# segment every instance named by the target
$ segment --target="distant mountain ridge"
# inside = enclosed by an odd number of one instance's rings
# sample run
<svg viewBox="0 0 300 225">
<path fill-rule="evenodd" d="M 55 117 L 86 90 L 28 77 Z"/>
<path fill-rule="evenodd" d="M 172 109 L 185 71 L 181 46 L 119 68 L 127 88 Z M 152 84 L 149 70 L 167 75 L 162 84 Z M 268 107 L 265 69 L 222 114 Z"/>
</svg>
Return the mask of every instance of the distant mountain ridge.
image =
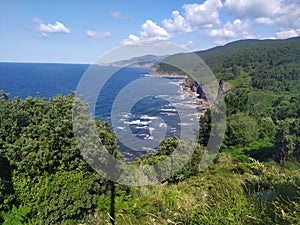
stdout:
<svg viewBox="0 0 300 225">
<path fill-rule="evenodd" d="M 204 50 L 193 52 L 199 55 L 204 57 L 208 55 L 213 53 L 217 54 L 222 52 L 227 53 L 235 49 L 244 50 L 251 48 L 261 47 L 264 46 L 276 44 L 294 44 L 298 43 L 299 45 L 300 37 L 293 37 L 295 38 L 283 39 L 262 39 L 264 40 L 256 39 L 249 39 L 234 41 L 221 46 L 214 47 L 206 50 Z"/>
<path fill-rule="evenodd" d="M 295 92 L 299 91 L 300 87 L 300 37 L 281 40 L 242 40 L 234 42 L 221 46 L 206 50 L 193 53 L 182 53 L 173 55 L 166 58 L 165 61 L 174 62 L 179 61 L 184 64 L 185 60 L 188 66 L 190 62 L 187 59 L 189 54 L 196 54 L 209 66 L 217 78 L 221 78 L 236 85 L 248 87 L 251 86 L 254 88 L 278 93 L 287 92 Z M 160 73 L 184 74 L 184 72 L 163 61 L 158 65 L 157 72 Z"/>
<path fill-rule="evenodd" d="M 145 55 L 143 56 L 135 57 L 130 59 L 124 60 L 108 63 L 102 63 L 99 65 L 104 66 L 125 67 L 144 67 L 151 68 L 155 66 L 160 63 L 162 60 L 168 56 Z"/>
</svg>

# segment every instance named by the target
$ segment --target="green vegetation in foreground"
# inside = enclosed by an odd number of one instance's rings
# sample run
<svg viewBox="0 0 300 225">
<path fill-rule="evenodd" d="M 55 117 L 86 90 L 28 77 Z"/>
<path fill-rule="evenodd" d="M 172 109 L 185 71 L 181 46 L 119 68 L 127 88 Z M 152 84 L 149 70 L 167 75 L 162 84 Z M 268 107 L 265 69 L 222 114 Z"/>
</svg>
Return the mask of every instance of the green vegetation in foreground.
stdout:
<svg viewBox="0 0 300 225">
<path fill-rule="evenodd" d="M 226 135 L 219 154 L 211 165 L 205 171 L 199 171 L 198 163 L 202 159 L 211 129 L 210 119 L 212 113 L 216 113 L 214 108 L 208 111 L 200 120 L 199 144 L 192 146 L 188 143 L 183 143 L 174 137 L 164 140 L 155 153 L 151 153 L 138 159 L 133 164 L 146 166 L 162 160 L 172 153 L 178 144 L 184 149 L 195 147 L 196 151 L 187 165 L 171 177 L 163 179 L 161 183 L 137 188 L 115 185 L 115 224 L 221 224 L 236 225 L 253 224 L 300 224 L 300 165 L 299 160 L 300 154 L 299 93 L 299 62 L 299 38 L 283 41 L 257 41 L 240 42 L 198 54 L 206 54 L 204 58 L 218 76 L 231 84 L 233 88 L 225 97 L 227 112 L 227 126 Z M 30 224 L 34 225 L 55 224 L 84 224 L 89 225 L 110 224 L 110 200 L 111 183 L 93 170 L 83 159 L 74 137 L 72 120 L 73 94 L 66 96 L 59 95 L 47 101 L 43 98 L 9 99 L 7 94 L 2 91 L 0 99 L 0 221 L 4 225 Z M 86 104 L 81 104 L 78 109 L 87 122 L 77 125 L 82 127 L 83 134 L 90 123 L 96 124 L 97 134 L 110 153 L 118 157 L 116 138 L 107 123 L 93 120 L 86 112 L 87 108 Z M 287 68 L 287 77 L 283 68 Z M 100 157 L 97 162 L 102 162 Z M 270 81 L 272 85 L 266 85 Z"/>
<path fill-rule="evenodd" d="M 1 125 L 0 161 L 1 221 L 5 224 L 109 224 L 110 183 L 90 168 L 79 153 L 72 131 L 72 115 L 73 95 L 53 97 L 50 101 L 40 98 L 28 98 L 24 100 L 17 98 L 8 101 L 4 95 L 0 99 Z M 199 145 L 191 161 L 180 171 L 160 184 L 136 188 L 116 185 L 115 207 L 116 213 L 116 224 L 249 224 L 299 224 L 300 207 L 299 200 L 300 195 L 299 162 L 286 160 L 280 164 L 274 161 L 260 162 L 245 155 L 254 149 L 258 151 L 265 147 L 272 148 L 267 141 L 265 146 L 258 143 L 252 142 L 244 147 L 229 147 L 219 154 L 214 163 L 206 170 L 202 172 L 198 171 L 197 166 L 205 149 Z M 156 154 L 150 154 L 136 160 L 137 164 L 152 164 L 170 154 L 179 142 L 177 138 L 170 138 L 163 141 Z M 106 123 L 96 122 L 99 136 L 110 151 L 116 148 L 115 136 L 111 133 Z"/>
</svg>

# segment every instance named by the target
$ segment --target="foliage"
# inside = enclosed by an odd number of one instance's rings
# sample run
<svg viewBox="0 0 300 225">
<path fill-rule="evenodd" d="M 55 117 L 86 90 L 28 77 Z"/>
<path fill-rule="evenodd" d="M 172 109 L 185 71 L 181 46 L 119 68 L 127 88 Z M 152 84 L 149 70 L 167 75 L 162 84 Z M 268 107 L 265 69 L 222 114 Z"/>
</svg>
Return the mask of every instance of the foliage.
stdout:
<svg viewBox="0 0 300 225">
<path fill-rule="evenodd" d="M 227 114 L 230 115 L 235 114 L 239 112 L 246 112 L 250 110 L 250 107 L 248 99 L 249 98 L 248 93 L 245 89 L 238 89 L 226 97 L 225 96 L 226 110 Z"/>
<path fill-rule="evenodd" d="M 158 163 L 163 160 L 166 160 L 169 155 L 171 159 L 171 163 L 166 165 L 169 167 L 164 171 L 165 168 L 161 168 L 162 171 L 155 171 L 159 174 L 168 171 L 172 173 L 172 176 L 164 178 L 159 178 L 166 181 L 173 183 L 187 178 L 198 173 L 199 171 L 199 165 L 205 153 L 204 147 L 196 143 L 179 141 L 177 137 L 171 137 L 164 139 L 158 148 L 156 153 L 147 154 L 141 157 L 136 159 L 135 163 L 141 165 L 153 165 Z M 178 165 L 183 162 L 186 162 L 183 167 L 173 174 L 172 171 L 169 171 L 168 168 L 178 169 Z M 178 153 L 171 155 L 176 149 L 182 155 L 178 155 Z"/>
<path fill-rule="evenodd" d="M 65 96 L 59 95 L 47 101 L 43 98 L 35 98 L 29 97 L 23 100 L 16 97 L 10 100 L 4 97 L 0 97 L 0 118 L 1 122 L 0 131 L 0 189 L 1 193 L 0 204 L 0 210 L 7 213 L 11 210 L 16 210 L 11 208 L 13 204 L 21 204 L 25 207 L 30 207 L 31 211 L 28 218 L 34 223 L 52 224 L 74 222 L 82 219 L 93 212 L 97 204 L 96 200 L 98 195 L 109 192 L 107 181 L 94 171 L 90 167 L 83 159 L 73 134 L 72 111 L 74 95 Z M 110 152 L 116 152 L 117 147 L 115 135 L 111 133 L 108 124 L 98 121 L 90 120 L 95 124 L 100 139 Z"/>
<path fill-rule="evenodd" d="M 27 223 L 28 221 L 28 215 L 30 212 L 30 208 L 26 207 L 19 206 L 21 207 L 17 208 L 15 207 L 17 206 L 13 206 L 11 211 L 9 212 L 3 213 L 4 223 L 3 221 L 2 225 L 12 225 L 10 224 L 19 225 L 23 225 Z"/>
<path fill-rule="evenodd" d="M 33 221 L 43 221 L 44 224 L 50 224 L 57 223 L 61 221 L 65 222 L 75 220 L 82 219 L 88 214 L 93 212 L 92 208 L 95 208 L 97 196 L 102 193 L 108 193 L 108 188 L 106 182 L 98 174 L 83 172 L 78 170 L 76 171 L 63 171 L 49 176 L 35 177 L 34 182 L 29 179 L 23 180 L 19 180 L 19 184 L 15 185 L 17 195 L 22 203 L 32 208 L 32 215 L 36 215 Z"/>
<path fill-rule="evenodd" d="M 239 147 L 244 146 L 249 143 L 258 139 L 259 135 L 258 125 L 256 120 L 253 118 L 243 113 L 238 113 L 233 115 L 228 118 L 227 129 L 226 136 L 224 140 L 224 144 L 228 146 L 237 146 Z"/>
<path fill-rule="evenodd" d="M 284 160 L 284 161 L 288 159 L 289 157 L 294 156 L 298 158 L 300 158 L 300 120 L 299 118 L 297 119 L 286 119 L 282 121 L 280 121 L 278 125 L 278 129 L 276 135 L 276 139 L 275 144 L 279 151 L 280 157 L 280 159 Z"/>
<path fill-rule="evenodd" d="M 199 138 L 199 143 L 205 146 L 207 146 L 211 132 L 211 121 L 212 123 L 211 115 L 211 111 L 209 108 L 202 117 L 201 115 L 199 122 L 200 123 Z"/>
<path fill-rule="evenodd" d="M 175 136 L 172 137 L 164 139 L 160 145 L 157 149 L 157 155 L 171 155 L 179 143 L 179 139 Z"/>
<path fill-rule="evenodd" d="M 9 162 L 7 159 L 0 156 L 0 212 L 9 210 L 14 202 L 14 193 L 15 193 L 12 180 L 12 170 Z"/>
<path fill-rule="evenodd" d="M 283 96 L 278 98 L 274 103 L 273 105 L 274 109 L 274 112 L 272 116 L 272 119 L 275 121 L 283 120 L 287 118 L 295 118 L 300 117 L 300 95 L 298 94 L 292 96 L 288 99 L 285 99 Z"/>
</svg>

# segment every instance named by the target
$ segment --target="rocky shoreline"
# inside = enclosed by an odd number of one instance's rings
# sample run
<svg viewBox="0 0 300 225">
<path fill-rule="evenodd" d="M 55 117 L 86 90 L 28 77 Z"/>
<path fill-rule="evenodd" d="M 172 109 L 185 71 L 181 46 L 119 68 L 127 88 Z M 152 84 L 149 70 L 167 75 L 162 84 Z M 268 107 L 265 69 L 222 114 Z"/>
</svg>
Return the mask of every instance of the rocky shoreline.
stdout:
<svg viewBox="0 0 300 225">
<path fill-rule="evenodd" d="M 145 75 L 147 76 L 156 77 L 173 78 L 184 79 L 184 81 L 177 82 L 182 88 L 183 93 L 188 96 L 194 100 L 195 100 L 195 103 L 185 103 L 180 105 L 184 107 L 197 109 L 198 112 L 196 116 L 199 118 L 204 115 L 206 111 L 209 107 L 209 104 L 203 91 L 200 85 L 195 82 L 191 84 L 188 84 L 187 81 L 188 76 L 175 74 L 165 74 L 153 72 L 153 73 Z"/>
<path fill-rule="evenodd" d="M 194 85 L 188 85 L 186 81 L 180 81 L 182 82 L 178 82 L 178 83 L 182 88 L 184 94 L 189 96 L 190 97 L 194 100 L 195 100 L 195 103 L 185 104 L 183 105 L 186 107 L 192 108 L 196 108 L 198 112 L 197 115 L 198 119 L 199 118 L 204 115 L 206 111 L 209 107 L 209 104 L 207 100 L 204 96 L 200 96 L 200 95 L 197 90 L 199 88 L 195 89 Z"/>
</svg>

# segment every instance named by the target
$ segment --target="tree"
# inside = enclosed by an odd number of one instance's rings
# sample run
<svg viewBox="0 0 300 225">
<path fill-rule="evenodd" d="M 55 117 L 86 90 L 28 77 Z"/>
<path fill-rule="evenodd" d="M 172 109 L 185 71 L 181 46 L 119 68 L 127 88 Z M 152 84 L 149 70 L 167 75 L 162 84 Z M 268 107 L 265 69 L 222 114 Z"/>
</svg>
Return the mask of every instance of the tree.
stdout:
<svg viewBox="0 0 300 225">
<path fill-rule="evenodd" d="M 279 158 L 284 162 L 288 159 L 293 156 L 298 157 L 300 156 L 300 118 L 296 119 L 290 118 L 291 119 L 287 119 L 280 121 L 279 120 L 276 136 L 275 146 L 276 146 L 279 152 Z"/>
<path fill-rule="evenodd" d="M 30 212 L 30 208 L 21 206 L 18 208 L 14 205 L 11 211 L 9 212 L 1 213 L 3 214 L 4 222 L 3 221 L 2 225 L 11 225 L 13 224 L 16 225 L 20 225 L 27 224 L 28 220 L 28 215 Z"/>
<path fill-rule="evenodd" d="M 29 207 L 32 211 L 28 215 L 30 220 L 36 223 L 50 224 L 71 221 L 72 225 L 95 211 L 97 206 L 97 197 L 102 194 L 108 194 L 110 190 L 109 182 L 92 169 L 84 159 L 78 145 L 78 140 L 74 137 L 72 115 L 74 93 L 67 96 L 58 95 L 47 101 L 43 98 L 35 98 L 29 97 L 25 99 L 15 98 L 9 100 L 0 96 L 0 193 L 0 211 L 10 212 L 12 204 L 16 204 L 17 210 L 19 206 Z M 96 128 L 96 136 L 113 156 L 119 157 L 116 138 L 107 123 L 95 120 L 87 113 L 87 105 L 82 103 L 81 112 L 86 120 L 80 121 L 83 128 L 87 128 L 91 125 Z M 82 137 L 88 137 L 90 133 L 85 133 Z M 15 211 L 7 216 L 14 215 L 19 211 Z M 83 133 L 89 130 L 83 129 Z"/>
<path fill-rule="evenodd" d="M 248 91 L 243 89 L 241 89 L 235 91 L 229 95 L 225 97 L 226 109 L 227 113 L 229 116 L 233 114 L 235 114 L 239 112 L 246 112 L 250 110 L 249 99 L 248 95 Z"/>
<path fill-rule="evenodd" d="M 226 136 L 225 135 L 224 143 L 228 146 L 240 146 L 238 147 L 244 146 L 249 143 L 258 139 L 259 135 L 257 121 L 253 118 L 243 113 L 238 113 L 228 117 Z"/>
<path fill-rule="evenodd" d="M 12 205 L 16 203 L 14 195 L 15 193 L 12 178 L 12 169 L 8 160 L 0 155 L 0 212 L 3 211 L 8 211 L 11 209 Z M 1 215 L 0 217 L 0 222 L 1 220 Z"/>
<path fill-rule="evenodd" d="M 200 117 L 200 122 L 199 120 L 200 125 L 199 136 L 199 143 L 204 146 L 207 146 L 211 131 L 211 121 L 212 123 L 211 114 L 211 110 L 209 109 L 207 109 L 204 115 Z"/>
<path fill-rule="evenodd" d="M 179 139 L 175 136 L 169 138 L 167 138 L 162 141 L 160 145 L 157 149 L 157 155 L 165 155 L 167 156 L 172 154 L 172 153 L 175 149 L 179 143 Z"/>
</svg>

